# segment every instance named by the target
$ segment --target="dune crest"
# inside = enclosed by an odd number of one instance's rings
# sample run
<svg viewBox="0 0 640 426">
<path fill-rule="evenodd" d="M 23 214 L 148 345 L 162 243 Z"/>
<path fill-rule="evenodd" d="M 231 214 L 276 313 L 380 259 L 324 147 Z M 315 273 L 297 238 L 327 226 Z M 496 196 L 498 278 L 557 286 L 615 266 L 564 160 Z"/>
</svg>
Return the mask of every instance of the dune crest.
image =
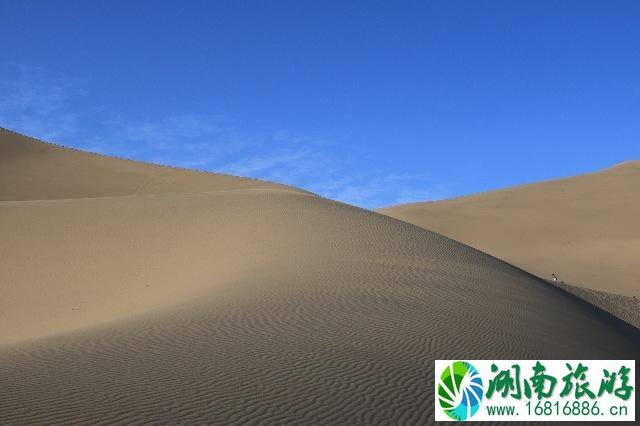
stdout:
<svg viewBox="0 0 640 426">
<path fill-rule="evenodd" d="M 0 128 L 0 175 L 2 182 L 0 189 L 0 201 L 46 200 L 80 198 L 89 198 L 160 194 L 260 188 L 285 189 L 297 192 L 307 192 L 279 184 L 215 173 L 208 173 L 125 160 L 63 147 L 26 137 L 6 129 Z"/>
</svg>

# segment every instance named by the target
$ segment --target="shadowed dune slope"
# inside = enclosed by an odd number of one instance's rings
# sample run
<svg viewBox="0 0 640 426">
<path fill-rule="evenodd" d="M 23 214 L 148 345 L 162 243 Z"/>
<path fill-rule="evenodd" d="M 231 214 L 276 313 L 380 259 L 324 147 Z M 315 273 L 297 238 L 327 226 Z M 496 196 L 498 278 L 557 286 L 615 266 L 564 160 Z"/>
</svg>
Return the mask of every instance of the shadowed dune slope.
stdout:
<svg viewBox="0 0 640 426">
<path fill-rule="evenodd" d="M 433 360 L 440 358 L 635 358 L 640 351 L 638 333 L 582 301 L 518 269 L 453 240 L 389 217 L 281 187 L 256 187 L 226 191 L 216 175 L 207 175 L 220 190 L 213 192 L 176 192 L 147 195 L 5 201 L 0 203 L 0 282 L 3 288 L 0 303 L 0 419 L 7 423 L 166 423 L 174 421 L 230 423 L 427 423 L 433 420 Z M 55 178 L 64 181 L 64 170 Z"/>
<path fill-rule="evenodd" d="M 443 201 L 410 204 L 381 209 L 380 212 L 448 236 L 520 267 L 538 276 L 550 279 L 553 272 L 566 283 L 596 290 L 630 296 L 640 297 L 640 198 L 640 160 L 624 163 L 596 173 L 484 193 Z"/>
</svg>

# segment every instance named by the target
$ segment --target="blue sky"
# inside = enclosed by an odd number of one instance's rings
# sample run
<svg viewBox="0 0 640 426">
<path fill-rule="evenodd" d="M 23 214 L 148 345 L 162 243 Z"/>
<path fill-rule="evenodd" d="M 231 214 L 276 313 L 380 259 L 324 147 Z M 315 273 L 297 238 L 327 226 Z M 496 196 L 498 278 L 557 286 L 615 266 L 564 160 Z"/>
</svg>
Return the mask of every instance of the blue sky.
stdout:
<svg viewBox="0 0 640 426">
<path fill-rule="evenodd" d="M 370 208 L 405 202 L 438 199 L 591 171 L 640 156 L 640 1 L 417 1 L 413 2 L 245 1 L 108 2 L 0 0 L 0 125 L 53 142 L 122 157 L 273 180 L 298 186 L 332 198 Z"/>
</svg>

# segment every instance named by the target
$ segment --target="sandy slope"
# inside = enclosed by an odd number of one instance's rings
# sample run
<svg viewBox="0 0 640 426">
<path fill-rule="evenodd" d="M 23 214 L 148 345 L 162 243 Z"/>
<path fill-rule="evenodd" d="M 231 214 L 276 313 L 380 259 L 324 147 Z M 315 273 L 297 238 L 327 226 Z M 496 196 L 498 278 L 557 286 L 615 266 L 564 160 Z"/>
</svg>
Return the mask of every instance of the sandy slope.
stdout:
<svg viewBox="0 0 640 426">
<path fill-rule="evenodd" d="M 283 185 L 219 174 L 212 174 L 176 168 L 172 168 L 108 157 L 65 148 L 31 139 L 0 128 L 0 176 L 2 180 L 0 187 L 0 201 L 11 200 L 49 200 L 54 199 L 159 194 L 257 188 L 283 188 Z"/>
<path fill-rule="evenodd" d="M 553 272 L 566 283 L 612 293 L 640 297 L 640 160 L 622 164 L 596 173 L 496 191 L 444 201 L 410 204 L 381 209 L 383 213 L 445 235 L 503 259 L 541 277 L 550 278 Z"/>
<path fill-rule="evenodd" d="M 0 202 L 0 343 L 0 420 L 7 423 L 106 421 L 166 423 L 170 421 L 340 423 L 425 423 L 433 419 L 433 360 L 437 358 L 635 358 L 640 351 L 639 334 L 578 299 L 514 267 L 440 235 L 388 217 L 279 186 L 214 175 L 194 174 L 194 184 L 185 175 L 183 192 L 173 189 L 134 197 L 124 183 L 116 196 L 105 166 L 96 167 L 107 182 L 95 186 L 97 196 L 92 196 L 91 167 L 82 186 L 74 188 L 73 171 L 63 168 L 50 171 L 65 189 L 51 188 L 60 199 L 25 184 L 26 196 L 13 189 L 13 200 Z M 16 167 L 4 158 L 0 180 L 4 184 L 6 171 Z M 57 149 L 60 163 L 78 153 Z M 20 154 L 23 164 L 31 164 L 30 154 Z M 18 137 L 28 151 L 33 141 Z M 91 156 L 92 161 L 120 161 Z M 30 170 L 21 169 L 25 180 Z"/>
</svg>

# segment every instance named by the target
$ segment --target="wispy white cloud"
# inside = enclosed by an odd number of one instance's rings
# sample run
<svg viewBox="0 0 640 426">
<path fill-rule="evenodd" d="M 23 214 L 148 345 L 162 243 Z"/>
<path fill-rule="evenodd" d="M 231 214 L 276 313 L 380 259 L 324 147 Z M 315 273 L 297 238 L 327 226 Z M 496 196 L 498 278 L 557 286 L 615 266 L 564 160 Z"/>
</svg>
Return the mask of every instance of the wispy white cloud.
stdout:
<svg viewBox="0 0 640 426">
<path fill-rule="evenodd" d="M 354 163 L 318 149 L 302 148 L 286 151 L 273 152 L 263 156 L 251 156 L 237 160 L 234 163 L 220 166 L 218 170 L 237 175 L 254 177 L 303 187 L 310 191 L 329 198 L 369 208 L 375 208 L 395 204 L 442 199 L 449 195 L 447 188 L 434 182 L 429 176 L 412 174 L 382 173 L 356 167 Z"/>
<path fill-rule="evenodd" d="M 81 114 L 70 108 L 70 98 L 82 92 L 80 82 L 58 77 L 47 75 L 41 70 L 35 69 L 12 63 L 3 63 L 4 73 L 7 77 L 0 81 L 0 124 L 18 131 L 28 131 L 44 139 L 55 141 L 75 133 L 77 120 Z"/>
<path fill-rule="evenodd" d="M 399 203 L 439 199 L 449 195 L 447 189 L 426 175 L 399 173 L 388 170 L 371 170 L 367 163 L 359 160 L 359 153 L 321 138 L 301 134 L 285 129 L 251 135 L 225 115 L 201 113 L 183 113 L 165 117 L 132 118 L 114 114 L 111 118 L 88 112 L 79 107 L 85 94 L 76 83 L 62 79 L 54 79 L 24 67 L 14 66 L 14 78 L 5 80 L 0 86 L 0 125 L 43 139 L 98 153 L 174 166 L 221 172 L 278 182 L 300 187 L 326 197 L 368 208 L 374 208 Z M 81 132 L 81 121 L 90 123 L 90 131 Z"/>
<path fill-rule="evenodd" d="M 156 150 L 172 150 L 177 148 L 189 151 L 205 151 L 210 152 L 219 148 L 209 139 L 215 139 L 224 136 L 228 137 L 230 132 L 220 124 L 223 116 L 211 115 L 184 114 L 164 118 L 155 121 L 135 122 L 122 122 L 121 136 L 124 140 L 134 142 L 143 143 Z M 224 142 L 228 143 L 233 141 L 225 140 Z"/>
<path fill-rule="evenodd" d="M 291 171 L 298 169 L 299 162 L 304 160 L 308 153 L 304 150 L 298 151 L 289 151 L 275 152 L 260 156 L 249 156 L 235 161 L 231 163 L 221 165 L 220 168 L 227 173 L 239 175 L 257 175 L 255 174 L 265 175 L 274 173 L 277 169 L 285 168 Z"/>
<path fill-rule="evenodd" d="M 444 198 L 449 195 L 447 188 L 434 182 L 429 176 L 423 175 L 390 173 L 386 174 L 362 172 L 358 174 L 349 173 L 346 169 L 343 177 L 319 182 L 315 186 L 315 192 L 330 198 L 339 200 L 348 203 L 370 208 L 377 208 L 395 204 L 419 201 L 430 201 Z"/>
<path fill-rule="evenodd" d="M 99 123 L 92 126 L 91 132 L 78 137 L 73 142 L 74 147 L 97 153 L 181 167 L 209 170 L 245 148 L 246 143 L 222 115 L 207 114 L 183 114 L 173 116 L 139 120 L 119 116 L 108 120 L 97 120 Z"/>
</svg>

